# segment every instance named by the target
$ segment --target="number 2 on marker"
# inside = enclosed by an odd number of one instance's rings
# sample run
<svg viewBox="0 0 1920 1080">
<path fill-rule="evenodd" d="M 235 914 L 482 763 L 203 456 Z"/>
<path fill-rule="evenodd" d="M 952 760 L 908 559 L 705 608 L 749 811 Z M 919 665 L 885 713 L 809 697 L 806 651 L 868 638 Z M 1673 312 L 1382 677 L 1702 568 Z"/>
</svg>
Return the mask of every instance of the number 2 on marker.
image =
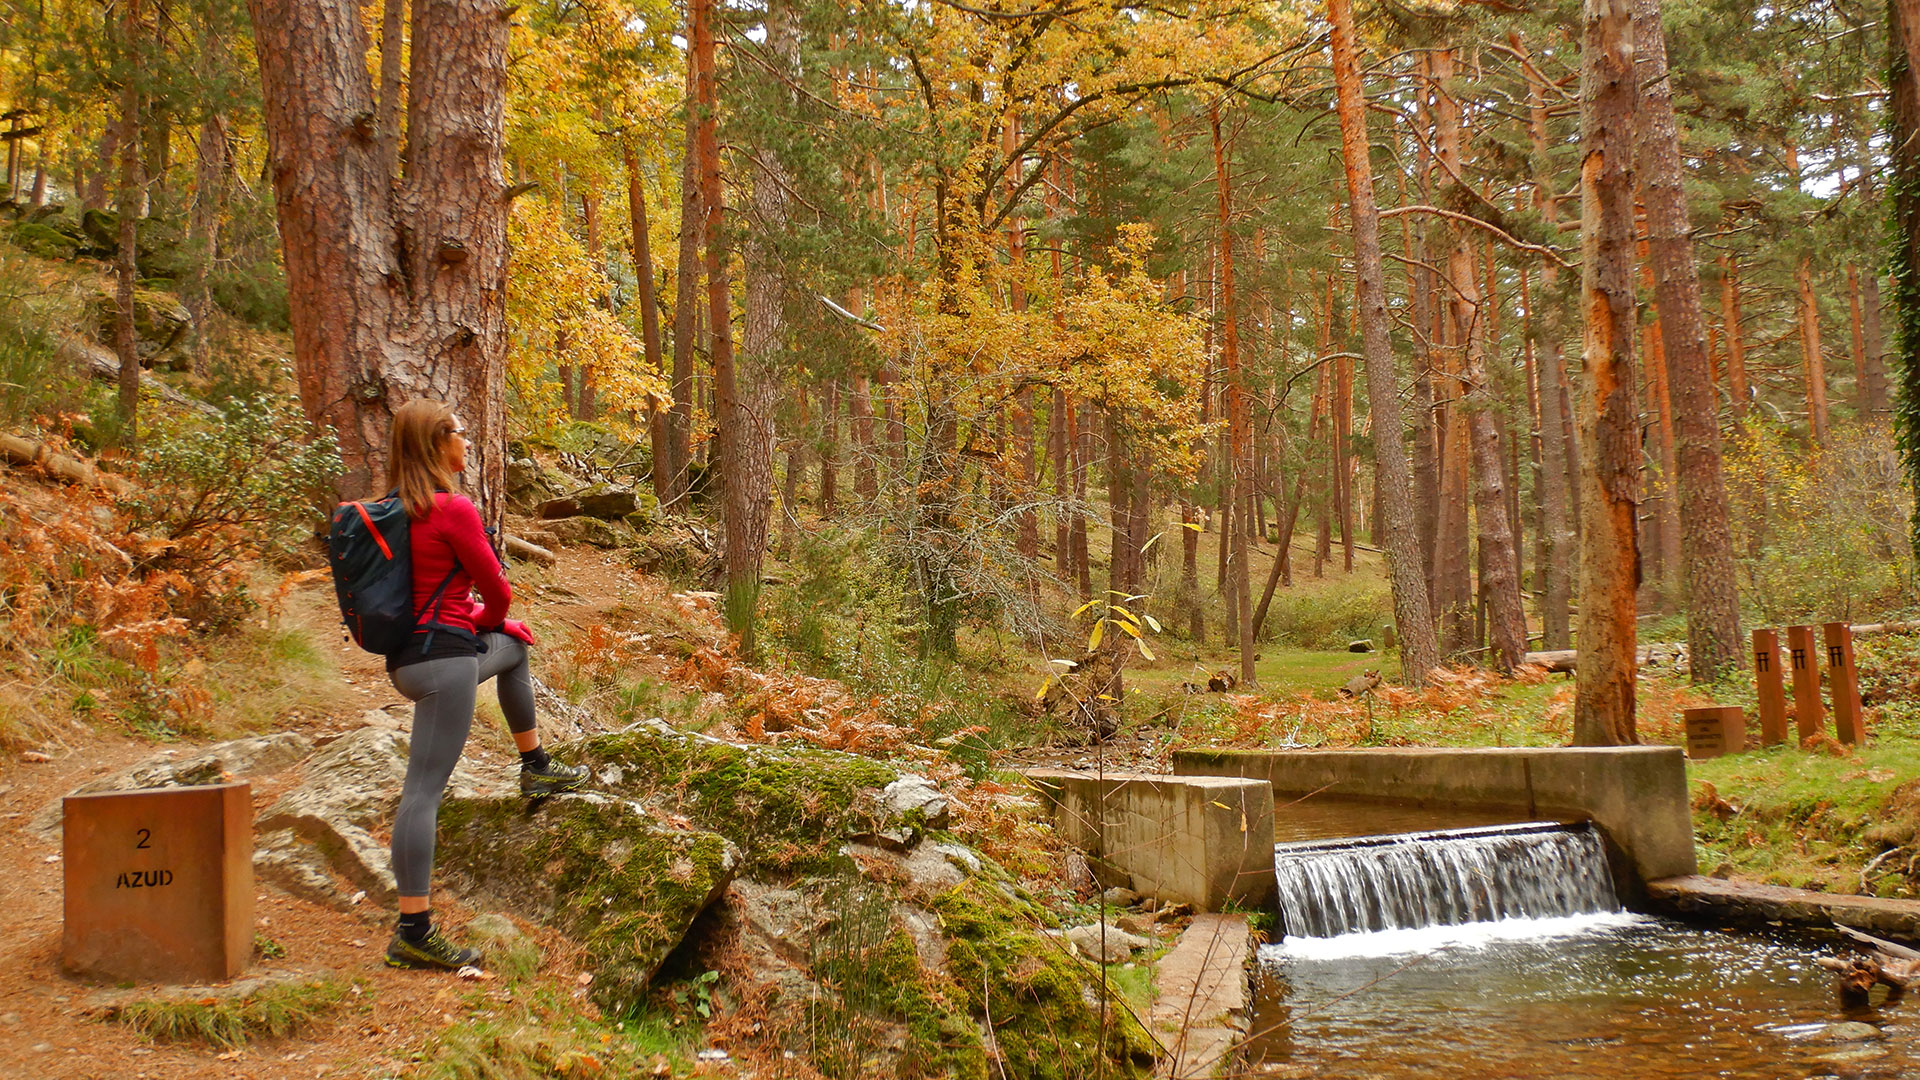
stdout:
<svg viewBox="0 0 1920 1080">
<path fill-rule="evenodd" d="M 140 838 L 138 843 L 135 845 L 137 849 L 146 849 L 150 848 L 151 829 L 142 828 L 137 830 L 137 834 Z"/>
</svg>

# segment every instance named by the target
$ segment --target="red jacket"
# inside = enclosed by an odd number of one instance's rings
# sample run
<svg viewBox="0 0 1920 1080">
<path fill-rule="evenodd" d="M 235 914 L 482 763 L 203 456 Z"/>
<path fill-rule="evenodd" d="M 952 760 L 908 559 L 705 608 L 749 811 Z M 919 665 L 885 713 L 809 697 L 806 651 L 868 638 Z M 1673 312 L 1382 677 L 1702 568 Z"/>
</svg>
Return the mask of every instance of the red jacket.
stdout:
<svg viewBox="0 0 1920 1080">
<path fill-rule="evenodd" d="M 464 495 L 441 492 L 434 495 L 434 509 L 425 517 L 410 521 L 413 601 L 420 625 L 433 622 L 470 631 L 499 625 L 506 617 L 511 601 L 511 590 L 475 504 Z M 434 612 L 425 610 L 433 594 L 449 571 L 455 571 Z M 484 604 L 476 612 L 471 593 L 476 587 Z"/>
</svg>

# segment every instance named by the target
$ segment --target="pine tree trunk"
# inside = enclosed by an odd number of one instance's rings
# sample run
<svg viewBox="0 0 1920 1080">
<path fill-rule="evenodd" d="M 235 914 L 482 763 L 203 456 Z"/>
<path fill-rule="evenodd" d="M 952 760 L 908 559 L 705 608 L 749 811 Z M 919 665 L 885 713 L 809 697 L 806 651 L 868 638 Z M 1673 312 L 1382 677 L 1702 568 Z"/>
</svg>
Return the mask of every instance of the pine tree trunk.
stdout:
<svg viewBox="0 0 1920 1080">
<path fill-rule="evenodd" d="M 1664 313 L 1655 294 L 1654 269 L 1644 239 L 1641 243 L 1642 288 L 1646 294 L 1655 296 L 1655 317 L 1643 326 L 1642 352 L 1647 414 L 1652 421 L 1653 449 L 1658 472 L 1651 476 L 1643 475 L 1645 504 L 1651 504 L 1644 516 L 1651 534 L 1642 544 L 1643 554 L 1650 555 L 1642 577 L 1651 581 L 1663 604 L 1671 599 L 1672 581 L 1680 566 L 1680 531 L 1678 522 L 1676 488 L 1676 460 L 1673 410 L 1662 326 Z M 1644 137 L 1644 111 L 1636 119 L 1636 132 Z M 1643 149 L 1638 165 L 1644 178 L 1645 158 Z"/>
<path fill-rule="evenodd" d="M 1920 480 L 1920 0 L 1888 0 L 1890 155 L 1893 180 L 1890 186 L 1895 240 L 1890 255 L 1891 294 L 1888 300 L 1895 324 L 1891 365 L 1896 383 L 1894 398 L 1894 429 L 1903 442 L 1903 460 L 1910 480 Z M 1915 524 L 1912 537 L 1915 553 L 1920 556 L 1920 523 Z"/>
<path fill-rule="evenodd" d="M 1681 149 L 1674 115 L 1659 0 L 1634 0 L 1635 55 L 1642 64 L 1642 94 L 1636 121 L 1638 168 L 1646 210 L 1650 253 L 1674 415 L 1682 568 L 1686 596 L 1692 681 L 1704 684 L 1745 665 L 1715 395 L 1708 369 L 1700 288 L 1681 170 Z"/>
<path fill-rule="evenodd" d="M 1846 268 L 1849 308 L 1850 354 L 1855 382 L 1855 398 L 1854 405 L 1857 416 L 1864 420 L 1869 414 L 1866 371 L 1866 354 L 1862 290 L 1858 265 L 1849 262 Z"/>
<path fill-rule="evenodd" d="M 852 374 L 852 390 L 849 404 L 850 424 L 855 456 L 854 475 L 855 494 L 863 504 L 873 501 L 877 493 L 873 456 L 874 452 L 873 424 L 870 378 L 865 370 L 857 369 Z M 849 308 L 859 314 L 861 310 L 858 290 L 854 290 L 850 299 L 855 306 Z"/>
<path fill-rule="evenodd" d="M 734 358 L 718 138 L 713 0 L 692 0 L 693 52 L 698 58 L 697 104 L 701 202 L 706 216 L 706 266 L 716 429 L 716 464 L 721 487 L 726 617 L 739 637 L 742 656 L 756 656 L 755 619 L 772 488 L 772 419 L 756 410 L 758 394 L 741 377 Z M 763 266 L 749 245 L 745 352 L 749 365 L 758 365 L 778 335 L 777 291 L 769 304 Z M 764 183 L 754 184 L 756 212 L 766 212 L 759 204 Z"/>
<path fill-rule="evenodd" d="M 1829 437 L 1829 416 L 1824 359 L 1820 333 L 1818 303 L 1812 280 L 1810 256 L 1803 255 L 1796 264 L 1795 278 L 1798 301 L 1799 320 L 1810 434 L 1816 443 L 1826 444 Z"/>
<path fill-rule="evenodd" d="M 1435 393 L 1445 402 L 1438 449 L 1440 473 L 1435 563 L 1435 604 L 1441 620 L 1441 648 L 1450 655 L 1468 651 L 1475 646 L 1472 538 L 1469 505 L 1478 505 L 1472 481 L 1476 443 L 1472 425 L 1472 371 L 1482 329 L 1472 256 L 1462 226 L 1450 225 L 1442 233 L 1448 252 L 1443 268 L 1446 298 L 1437 314 L 1444 335 L 1443 368 Z M 1430 54 L 1436 158 L 1440 166 L 1438 199 L 1448 199 L 1463 173 L 1460 108 L 1446 88 L 1455 73 L 1452 49 L 1439 49 Z"/>
<path fill-rule="evenodd" d="M 492 525 L 504 511 L 505 424 L 504 399 L 507 186 L 501 171 L 508 23 L 489 0 L 419 0 L 414 4 L 404 177 L 396 188 L 382 166 L 365 26 L 356 6 L 249 0 L 263 87 L 272 176 L 286 269 L 301 397 L 310 417 L 335 427 L 347 468 L 338 490 L 355 498 L 370 492 L 384 472 L 385 443 L 393 409 L 418 396 L 452 403 L 474 437 L 466 484 Z"/>
<path fill-rule="evenodd" d="M 118 43 L 122 68 L 118 123 L 119 181 L 116 191 L 116 212 L 119 218 L 118 247 L 115 258 L 116 304 L 112 338 L 120 369 L 118 383 L 118 410 L 121 426 L 119 445 L 130 455 L 139 447 L 138 406 L 142 365 L 137 351 L 135 301 L 138 224 L 144 184 L 141 172 L 141 75 L 137 74 L 143 64 L 145 28 L 141 0 L 122 0 Z"/>
<path fill-rule="evenodd" d="M 202 360 L 208 354 L 207 321 L 213 309 L 209 276 L 219 253 L 219 226 L 227 200 L 227 177 L 232 166 L 229 121 L 225 113 L 216 111 L 205 116 L 199 128 L 193 205 L 188 228 L 189 245 L 194 255 L 184 302 L 192 318 L 198 354 Z"/>
<path fill-rule="evenodd" d="M 1234 598 L 1239 631 L 1240 681 L 1243 686 L 1257 686 L 1248 560 L 1252 535 L 1253 504 L 1257 496 L 1253 484 L 1248 410 L 1239 355 L 1233 244 L 1231 225 L 1231 193 L 1218 107 L 1210 110 L 1216 183 L 1218 191 L 1218 225 L 1221 272 L 1222 358 L 1227 384 L 1233 505 L 1238 519 L 1237 541 L 1233 546 L 1229 585 Z"/>
<path fill-rule="evenodd" d="M 1729 255 L 1722 255 L 1719 259 L 1722 271 L 1722 300 L 1723 334 L 1727 347 L 1727 375 L 1733 415 L 1736 419 L 1745 417 L 1749 403 L 1749 387 L 1746 370 L 1744 339 L 1741 326 L 1738 261 Z"/>
<path fill-rule="evenodd" d="M 626 178 L 633 262 L 642 321 L 643 358 L 647 369 L 664 377 L 668 374 L 664 364 L 655 276 L 650 243 L 650 224 L 643 173 L 636 147 L 627 144 L 623 149 Z M 655 496 L 663 502 L 664 476 L 669 441 L 666 410 L 651 405 L 648 412 L 649 433 L 654 469 Z"/>
<path fill-rule="evenodd" d="M 1585 466 L 1581 473 L 1581 589 L 1573 740 L 1576 745 L 1620 745 L 1636 743 L 1635 707 L 1638 553 L 1636 526 L 1639 451 L 1633 353 L 1635 322 L 1633 270 L 1634 230 L 1633 123 L 1637 100 L 1630 0 L 1584 0 L 1581 82 L 1582 306 L 1586 319 L 1578 413 Z"/>
<path fill-rule="evenodd" d="M 1385 546 L 1396 620 L 1401 640 L 1402 680 L 1410 686 L 1422 686 L 1439 661 L 1414 514 L 1413 483 L 1405 454 L 1399 409 L 1398 380 L 1390 341 L 1391 325 L 1386 305 L 1385 272 L 1379 236 L 1378 206 L 1373 186 L 1365 115 L 1366 101 L 1360 78 L 1350 0 L 1328 0 L 1335 81 L 1355 257 L 1356 295 L 1386 538 Z M 1282 545 L 1289 540 L 1282 529 Z"/>
<path fill-rule="evenodd" d="M 1863 306 L 1864 360 L 1862 372 L 1865 417 L 1877 420 L 1885 417 L 1889 410 L 1889 404 L 1885 349 L 1881 320 L 1881 298 L 1878 272 L 1870 270 L 1863 278 Z"/>
<path fill-rule="evenodd" d="M 821 472 L 819 495 L 819 512 L 822 518 L 831 518 L 837 514 L 839 454 L 839 427 L 838 418 L 840 407 L 839 379 L 830 378 L 825 381 L 822 393 L 821 436 L 820 450 Z"/>
<path fill-rule="evenodd" d="M 684 149 L 681 179 L 681 199 L 673 328 L 671 409 L 666 419 L 667 447 L 663 468 L 656 463 L 656 496 L 664 507 L 674 506 L 687 496 L 691 480 L 695 354 L 699 336 L 700 282 L 702 270 L 701 250 L 705 242 L 706 211 L 700 191 L 701 157 L 695 89 L 700 77 L 699 56 L 688 55 Z"/>
</svg>

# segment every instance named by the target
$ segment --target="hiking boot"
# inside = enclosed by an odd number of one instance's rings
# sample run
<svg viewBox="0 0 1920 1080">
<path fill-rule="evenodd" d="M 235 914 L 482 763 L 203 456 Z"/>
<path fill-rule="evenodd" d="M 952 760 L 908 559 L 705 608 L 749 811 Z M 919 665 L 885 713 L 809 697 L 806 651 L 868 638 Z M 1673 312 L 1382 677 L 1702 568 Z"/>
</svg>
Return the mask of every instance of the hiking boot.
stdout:
<svg viewBox="0 0 1920 1080">
<path fill-rule="evenodd" d="M 523 795 L 535 797 L 555 794 L 577 789 L 588 779 L 590 772 L 586 766 L 571 766 L 549 759 L 545 765 L 537 767 L 523 765 L 520 774 L 520 786 Z"/>
<path fill-rule="evenodd" d="M 483 955 L 476 949 L 456 945 L 436 929 L 429 932 L 426 938 L 417 943 L 409 941 L 397 931 L 390 942 L 385 955 L 386 966 L 397 968 L 456 971 L 463 967 L 479 965 Z"/>
</svg>

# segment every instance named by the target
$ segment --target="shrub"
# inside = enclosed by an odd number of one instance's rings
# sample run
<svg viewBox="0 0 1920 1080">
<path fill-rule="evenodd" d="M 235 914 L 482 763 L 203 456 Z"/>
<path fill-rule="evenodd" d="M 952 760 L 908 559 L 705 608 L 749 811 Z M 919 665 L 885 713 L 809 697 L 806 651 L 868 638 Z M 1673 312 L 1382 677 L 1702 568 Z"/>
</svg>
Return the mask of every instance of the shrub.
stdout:
<svg viewBox="0 0 1920 1080">
<path fill-rule="evenodd" d="M 233 401 L 219 418 L 209 424 L 197 419 L 163 419 L 145 442 L 138 462 L 145 489 L 123 502 L 135 529 L 163 538 L 167 545 L 154 559 L 156 566 L 183 575 L 205 604 L 196 621 L 219 624 L 247 606 L 238 563 L 267 554 L 291 552 L 312 531 L 327 483 L 340 472 L 339 452 L 331 432 L 316 432 L 296 403 L 284 398 L 260 397 Z"/>
<path fill-rule="evenodd" d="M 1867 612 L 1886 613 L 1912 604 L 1914 568 L 1905 530 L 1914 506 L 1892 433 L 1883 423 L 1838 427 L 1825 447 L 1806 447 L 1783 426 L 1752 421 L 1732 438 L 1726 460 L 1734 550 L 1742 594 L 1767 622 L 1777 624 L 1847 620 Z"/>
<path fill-rule="evenodd" d="M 1386 581 L 1357 576 L 1334 582 L 1313 591 L 1290 590 L 1275 593 L 1261 636 L 1303 649 L 1340 649 L 1353 639 L 1374 637 L 1382 625 L 1392 621 L 1391 591 Z"/>
<path fill-rule="evenodd" d="M 81 399 L 85 380 L 72 361 L 61 356 L 56 336 L 48 329 L 64 318 L 60 294 L 39 284 L 24 259 L 0 248 L 0 422 L 11 427 L 37 415 L 55 414 L 76 408 Z"/>
</svg>

